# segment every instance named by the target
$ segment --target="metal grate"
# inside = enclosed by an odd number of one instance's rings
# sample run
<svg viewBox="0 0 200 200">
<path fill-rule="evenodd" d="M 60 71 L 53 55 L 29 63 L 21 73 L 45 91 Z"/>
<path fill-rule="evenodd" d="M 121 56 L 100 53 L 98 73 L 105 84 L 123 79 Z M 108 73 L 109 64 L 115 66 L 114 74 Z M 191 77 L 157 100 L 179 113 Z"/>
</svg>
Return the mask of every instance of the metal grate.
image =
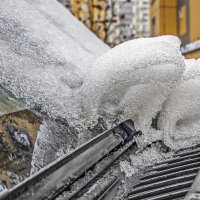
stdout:
<svg viewBox="0 0 200 200">
<path fill-rule="evenodd" d="M 200 167 L 200 148 L 195 148 L 197 149 L 190 150 L 180 153 L 175 153 L 174 157 L 159 163 L 155 166 L 151 167 L 147 169 L 144 175 L 140 180 L 138 184 L 134 185 L 133 190 L 129 193 L 128 198 L 130 200 L 171 200 L 184 199 L 184 198 L 188 191 L 194 181 L 195 177 L 196 177 Z"/>
</svg>

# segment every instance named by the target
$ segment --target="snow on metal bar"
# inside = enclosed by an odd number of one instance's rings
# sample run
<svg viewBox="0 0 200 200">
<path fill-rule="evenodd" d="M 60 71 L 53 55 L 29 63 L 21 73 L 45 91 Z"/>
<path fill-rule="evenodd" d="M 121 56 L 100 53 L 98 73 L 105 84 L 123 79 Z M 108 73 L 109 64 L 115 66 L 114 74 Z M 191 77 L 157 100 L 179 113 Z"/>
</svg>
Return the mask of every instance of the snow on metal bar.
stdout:
<svg viewBox="0 0 200 200">
<path fill-rule="evenodd" d="M 33 200 L 52 199 L 61 192 L 68 187 L 83 174 L 87 170 L 90 168 L 101 159 L 120 144 L 132 138 L 132 137 L 136 132 L 134 127 L 134 123 L 132 120 L 128 120 L 111 129 L 99 135 L 81 146 L 76 150 L 63 158 L 51 164 L 44 168 L 33 176 L 27 179 L 23 182 L 15 187 L 2 193 L 0 197 L 0 200 L 27 200 L 25 199 Z"/>
<path fill-rule="evenodd" d="M 155 166 L 150 167 L 152 168 L 147 168 L 145 173 L 138 183 L 135 185 L 129 194 L 128 197 L 129 200 L 134 200 L 138 199 L 143 200 L 164 200 L 183 199 L 187 193 L 190 187 L 191 187 L 190 193 L 188 193 L 194 197 L 190 198 L 186 198 L 185 200 L 198 200 L 200 196 L 197 198 L 193 196 L 200 195 L 200 175 L 197 176 L 200 166 L 200 162 L 199 158 L 200 154 L 196 147 L 196 150 L 187 150 L 186 152 L 182 153 L 175 154 L 174 158 L 171 158 L 160 163 Z M 193 181 L 197 175 L 195 182 Z M 192 182 L 193 186 L 191 188 Z"/>
</svg>

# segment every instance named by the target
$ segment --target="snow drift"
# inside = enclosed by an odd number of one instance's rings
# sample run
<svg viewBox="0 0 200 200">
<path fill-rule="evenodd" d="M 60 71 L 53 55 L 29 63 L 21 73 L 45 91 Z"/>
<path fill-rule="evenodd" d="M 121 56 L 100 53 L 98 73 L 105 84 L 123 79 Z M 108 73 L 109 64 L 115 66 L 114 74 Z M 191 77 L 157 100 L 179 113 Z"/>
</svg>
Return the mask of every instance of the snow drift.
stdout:
<svg viewBox="0 0 200 200">
<path fill-rule="evenodd" d="M 172 91 L 169 96 L 166 100 L 163 106 L 162 112 L 158 122 L 158 128 L 163 131 L 163 138 L 166 145 L 174 149 L 186 148 L 194 145 L 199 144 L 200 140 L 200 84 L 200 60 L 186 60 L 186 68 L 183 77 L 183 82 Z"/>
<path fill-rule="evenodd" d="M 113 122 L 118 114 L 120 117 L 120 121 L 131 117 L 136 123 L 136 127 L 141 130 L 142 130 L 145 136 L 144 140 L 148 140 L 152 119 L 160 109 L 162 104 L 172 88 L 176 86 L 181 79 L 184 69 L 185 64 L 179 49 L 180 47 L 180 41 L 175 36 L 160 36 L 162 37 L 143 39 L 139 39 L 126 42 L 110 50 L 95 61 L 83 85 L 83 94 L 85 100 L 84 109 L 85 119 L 92 124 L 96 122 L 99 115 L 108 121 L 113 119 Z"/>
<path fill-rule="evenodd" d="M 77 132 L 71 129 L 68 123 L 73 122 L 73 119 L 79 118 L 81 107 L 81 103 L 78 98 L 77 94 L 83 83 L 85 75 L 96 58 L 108 50 L 110 48 L 102 42 L 90 31 L 74 17 L 60 4 L 55 0 L 11 0 L 7 1 L 1 1 L 0 12 L 0 84 L 13 93 L 18 98 L 22 99 L 29 107 L 42 113 L 44 122 L 38 135 L 37 142 L 35 146 L 32 165 L 34 166 L 34 172 L 66 153 L 77 145 Z"/>
<path fill-rule="evenodd" d="M 1 2 L 0 11 L 0 67 L 1 71 L 0 78 L 0 83 L 17 97 L 23 99 L 28 105 L 41 113 L 44 118 L 44 122 L 38 135 L 33 158 L 33 172 L 37 170 L 66 153 L 78 144 L 77 131 L 70 125 L 78 125 L 79 130 L 85 130 L 89 127 L 98 124 L 98 119 L 102 118 L 110 126 L 119 121 L 131 118 L 135 121 L 136 128 L 142 130 L 144 135 L 142 142 L 147 143 L 154 140 L 154 136 L 159 138 L 163 137 L 168 145 L 173 147 L 173 138 L 185 136 L 192 126 L 195 135 L 191 140 L 192 145 L 199 129 L 199 82 L 197 78 L 198 70 L 195 63 L 192 69 L 187 68 L 183 77 L 185 64 L 180 51 L 180 41 L 175 36 L 167 36 L 129 41 L 116 47 L 111 50 L 69 13 L 64 7 L 54 0 L 10 0 Z M 154 131 L 151 127 L 152 120 L 161 110 L 161 116 L 159 121 L 160 131 Z M 186 98 L 193 98 L 191 102 Z M 161 133 L 165 136 L 156 135 Z M 184 90 L 188 91 L 186 96 Z M 180 85 L 180 81 L 185 81 Z"/>
<path fill-rule="evenodd" d="M 0 67 L 1 71 L 0 78 L 0 82 L 16 96 L 24 99 L 30 107 L 37 106 L 44 112 L 53 117 L 61 116 L 70 119 L 76 114 L 78 102 L 71 101 L 74 95 L 74 91 L 79 89 L 83 83 L 84 77 L 94 60 L 103 53 L 109 49 L 106 45 L 102 42 L 82 24 L 76 19 L 60 4 L 54 0 L 49 0 L 45 1 L 41 0 L 11 0 L 7 1 L 1 1 L 0 12 Z"/>
</svg>

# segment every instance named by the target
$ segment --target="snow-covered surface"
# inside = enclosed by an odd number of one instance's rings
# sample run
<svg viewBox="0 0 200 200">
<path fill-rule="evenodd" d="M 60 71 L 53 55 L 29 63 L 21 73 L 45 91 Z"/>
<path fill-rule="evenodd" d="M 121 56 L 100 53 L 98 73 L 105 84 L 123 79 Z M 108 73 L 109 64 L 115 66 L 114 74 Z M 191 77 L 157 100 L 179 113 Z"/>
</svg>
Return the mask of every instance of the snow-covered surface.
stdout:
<svg viewBox="0 0 200 200">
<path fill-rule="evenodd" d="M 90 31 L 74 17 L 70 14 L 68 10 L 55 0 L 11 0 L 7 1 L 1 1 L 0 12 L 0 84 L 17 97 L 24 100 L 29 107 L 35 109 L 41 113 L 45 113 L 46 117 L 37 138 L 32 164 L 36 171 L 40 168 L 51 162 L 66 153 L 77 145 L 77 133 L 69 128 L 68 122 L 73 122 L 73 119 L 79 118 L 81 107 L 80 99 L 77 94 L 83 83 L 84 78 L 95 59 L 107 51 L 110 48 L 102 42 Z"/>
<path fill-rule="evenodd" d="M 185 66 L 185 71 L 183 75 L 183 80 L 196 79 L 200 79 L 200 59 L 187 59 L 189 60 L 185 60 L 186 68 Z"/>
<path fill-rule="evenodd" d="M 180 43 L 179 39 L 173 36 L 160 36 L 162 37 L 143 39 L 138 39 L 126 42 L 110 50 L 95 61 L 83 84 L 84 108 L 85 119 L 91 124 L 95 122 L 99 116 L 103 117 L 107 121 L 116 119 L 119 115 L 120 121 L 131 117 L 135 122 L 137 128 L 143 131 L 144 136 L 143 140 L 148 142 L 151 137 L 150 135 L 152 118 L 156 116 L 157 112 L 161 109 L 162 104 L 172 88 L 176 86 L 180 81 L 184 70 L 185 64 L 180 51 Z"/>
<path fill-rule="evenodd" d="M 170 157 L 171 155 L 168 153 L 163 153 L 159 148 L 157 145 L 153 145 L 149 148 L 148 148 L 143 151 L 130 155 L 130 162 L 126 161 L 123 161 L 120 163 L 121 171 L 125 172 L 125 173 L 127 177 L 131 177 L 138 172 L 146 167 L 151 166 L 162 161 L 163 160 Z"/>
<path fill-rule="evenodd" d="M 68 123 L 64 121 L 52 120 L 44 119 L 43 123 L 40 127 L 35 145 L 35 146 L 32 158 L 32 165 L 31 174 L 35 173 L 36 172 L 43 167 L 59 158 L 68 153 L 77 146 L 78 143 L 77 138 L 77 132 L 69 127 Z"/>
<path fill-rule="evenodd" d="M 131 117 L 135 122 L 136 128 L 142 131 L 143 135 L 139 142 L 143 146 L 157 139 L 164 139 L 167 145 L 173 148 L 186 147 L 200 142 L 199 134 L 200 128 L 200 79 L 199 60 L 184 61 L 180 51 L 180 40 L 174 36 L 165 36 L 128 41 L 116 47 L 111 50 L 69 13 L 64 7 L 54 0 L 10 0 L 1 2 L 0 11 L 0 84 L 13 93 L 15 97 L 23 99 L 28 106 L 40 112 L 45 117 L 38 136 L 33 157 L 33 172 L 65 154 L 70 150 L 76 147 L 78 143 L 78 132 L 88 134 L 88 127 L 95 129 L 99 118 L 103 118 L 109 128 L 117 121 L 122 121 Z M 152 119 L 156 117 L 159 112 L 158 131 L 151 128 Z"/>
<path fill-rule="evenodd" d="M 163 131 L 163 137 L 165 144 L 174 149 L 186 148 L 200 143 L 200 60 L 186 60 L 186 70 L 185 70 L 182 83 L 175 88 L 173 90 L 168 97 L 165 102 L 160 116 L 158 125 L 159 129 Z"/>
<path fill-rule="evenodd" d="M 82 24 L 76 19 L 60 4 L 54 0 L 10 0 L 1 2 L 0 11 L 0 68 L 1 72 L 0 77 L 0 82 L 15 95 L 24 99 L 31 108 L 36 104 L 41 110 L 46 112 L 51 116 L 55 117 L 60 116 L 71 119 L 72 115 L 77 118 L 78 104 L 73 98 L 75 92 L 83 83 L 84 77 L 94 60 L 103 53 L 109 49 L 106 45 L 102 42 Z"/>
</svg>

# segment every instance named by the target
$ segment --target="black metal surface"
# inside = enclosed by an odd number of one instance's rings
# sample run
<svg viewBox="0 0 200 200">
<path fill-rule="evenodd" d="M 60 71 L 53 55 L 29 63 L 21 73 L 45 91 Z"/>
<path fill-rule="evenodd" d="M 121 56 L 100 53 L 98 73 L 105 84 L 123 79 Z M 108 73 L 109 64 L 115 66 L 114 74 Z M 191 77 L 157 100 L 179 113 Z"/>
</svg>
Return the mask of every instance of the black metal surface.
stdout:
<svg viewBox="0 0 200 200">
<path fill-rule="evenodd" d="M 53 199 L 57 196 L 68 187 L 94 165 L 118 146 L 128 140 L 130 140 L 129 136 L 136 133 L 134 126 L 133 120 L 127 120 L 112 129 L 101 134 L 80 147 L 75 151 L 58 161 L 51 164 L 36 174 L 15 187 L 0 194 L 0 200 L 11 200 L 18 199 L 22 200 L 26 199 L 37 200 L 49 199 Z M 128 125 L 129 129 L 125 129 L 122 127 L 127 127 Z M 75 165 L 69 164 L 75 162 Z M 90 160 L 86 163 L 83 163 L 88 160 Z M 82 158 L 79 156 L 83 154 Z M 104 148 L 106 144 L 107 148 Z M 72 170 L 72 173 L 69 172 Z"/>
<path fill-rule="evenodd" d="M 157 165 L 151 167 L 146 169 L 144 174 L 141 178 L 139 182 L 135 185 L 129 194 L 128 197 L 129 200 L 171 200 L 184 199 L 187 193 L 194 181 L 196 177 L 200 167 L 200 147 L 195 149 L 189 150 L 183 152 L 175 153 L 173 157 L 157 164 Z"/>
<path fill-rule="evenodd" d="M 75 200 L 79 198 L 81 196 L 91 187 L 92 187 L 96 180 L 101 177 L 108 171 L 109 171 L 112 166 L 113 163 L 128 150 L 131 149 L 131 151 L 135 151 L 132 149 L 135 149 L 137 146 L 135 141 L 132 141 L 127 144 L 123 150 L 116 154 L 109 163 L 107 163 L 103 168 L 102 166 L 101 171 L 94 176 L 87 180 L 83 186 L 78 188 L 74 193 L 70 193 L 72 194 L 66 199 L 73 200 Z"/>
</svg>

